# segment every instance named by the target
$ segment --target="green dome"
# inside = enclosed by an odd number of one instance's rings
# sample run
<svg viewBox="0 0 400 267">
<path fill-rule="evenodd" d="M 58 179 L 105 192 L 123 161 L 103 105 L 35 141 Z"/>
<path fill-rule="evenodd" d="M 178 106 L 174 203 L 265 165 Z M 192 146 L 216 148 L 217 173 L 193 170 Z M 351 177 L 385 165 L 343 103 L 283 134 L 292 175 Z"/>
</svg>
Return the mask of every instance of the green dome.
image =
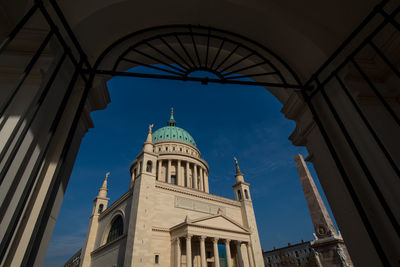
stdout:
<svg viewBox="0 0 400 267">
<path fill-rule="evenodd" d="M 167 126 L 161 128 L 152 133 L 152 142 L 171 141 L 177 141 L 184 142 L 196 147 L 196 144 L 192 136 L 185 130 L 181 128 L 176 126 L 176 122 L 173 116 L 173 109 L 171 109 L 171 115 L 170 119 L 167 123 Z"/>
<path fill-rule="evenodd" d="M 155 131 L 152 135 L 152 141 L 154 142 L 167 141 L 178 141 L 187 143 L 193 146 L 197 146 L 192 136 L 185 130 L 179 127 L 175 126 L 167 126 L 159 129 Z"/>
</svg>

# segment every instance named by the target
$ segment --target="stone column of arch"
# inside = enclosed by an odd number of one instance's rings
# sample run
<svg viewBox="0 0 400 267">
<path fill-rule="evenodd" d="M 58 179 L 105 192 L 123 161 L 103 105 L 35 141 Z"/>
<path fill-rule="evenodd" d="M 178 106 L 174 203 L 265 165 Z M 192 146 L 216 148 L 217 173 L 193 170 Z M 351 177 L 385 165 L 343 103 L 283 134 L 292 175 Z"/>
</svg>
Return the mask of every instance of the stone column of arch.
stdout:
<svg viewBox="0 0 400 267">
<path fill-rule="evenodd" d="M 186 266 L 188 267 L 192 267 L 192 256 L 191 245 L 191 241 L 192 235 L 187 235 L 186 238 Z"/>
<path fill-rule="evenodd" d="M 201 236 L 200 239 L 200 245 L 201 267 L 207 267 L 206 257 L 205 248 L 205 242 L 206 236 Z"/>
<path fill-rule="evenodd" d="M 213 244 L 214 260 L 214 266 L 216 267 L 220 267 L 219 259 L 218 248 L 218 238 L 213 238 Z"/>
<path fill-rule="evenodd" d="M 227 267 L 232 267 L 232 262 L 230 248 L 230 241 L 229 239 L 225 239 L 226 254 L 227 262 Z"/>
</svg>

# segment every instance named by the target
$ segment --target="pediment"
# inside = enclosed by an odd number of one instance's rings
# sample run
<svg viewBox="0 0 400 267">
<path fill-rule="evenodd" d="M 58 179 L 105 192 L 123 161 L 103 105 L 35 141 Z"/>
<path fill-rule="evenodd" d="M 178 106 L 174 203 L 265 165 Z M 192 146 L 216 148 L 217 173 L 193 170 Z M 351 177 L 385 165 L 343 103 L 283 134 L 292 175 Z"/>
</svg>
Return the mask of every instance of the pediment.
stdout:
<svg viewBox="0 0 400 267">
<path fill-rule="evenodd" d="M 227 217 L 221 214 L 218 215 L 210 216 L 203 218 L 197 219 L 190 222 L 190 225 L 216 229 L 226 230 L 228 231 L 243 232 L 248 233 L 249 231 L 238 223 Z"/>
</svg>

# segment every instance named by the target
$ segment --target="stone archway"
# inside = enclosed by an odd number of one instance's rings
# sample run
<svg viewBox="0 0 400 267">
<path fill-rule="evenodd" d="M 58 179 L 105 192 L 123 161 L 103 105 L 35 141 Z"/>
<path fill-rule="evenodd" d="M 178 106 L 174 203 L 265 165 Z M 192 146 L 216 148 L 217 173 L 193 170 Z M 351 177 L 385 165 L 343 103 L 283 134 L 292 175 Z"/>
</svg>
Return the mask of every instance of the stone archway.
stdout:
<svg viewBox="0 0 400 267">
<path fill-rule="evenodd" d="M 6 75 L 2 81 L 0 135 L 2 142 L 0 184 L 1 206 L 0 248 L 2 264 L 39 265 L 45 253 L 81 139 L 91 124 L 89 113 L 93 110 L 105 108 L 109 100 L 105 83 L 108 78 L 97 74 L 92 65 L 102 52 L 116 40 L 132 32 L 160 25 L 183 23 L 206 25 L 247 36 L 280 55 L 296 72 L 304 86 L 299 90 L 270 90 L 284 105 L 283 112 L 287 118 L 296 121 L 297 128 L 290 138 L 295 145 L 306 146 L 344 236 L 355 264 L 380 266 L 399 263 L 399 184 L 398 107 L 398 56 L 394 51 L 398 44 L 399 24 L 395 19 L 400 7 L 383 2 L 371 1 L 338 2 L 329 6 L 319 6 L 316 0 L 310 7 L 298 3 L 293 6 L 272 1 L 265 3 L 224 1 L 217 5 L 200 1 L 191 3 L 176 1 L 167 3 L 160 1 L 156 5 L 146 2 L 139 5 L 133 1 L 107 1 L 103 3 L 61 3 L 36 1 L 34 5 L 23 2 L 6 2 L 0 5 L 9 18 L 3 17 L 5 29 L 1 29 L 4 37 L 11 33 L 0 48 L 3 57 L 0 61 Z M 222 12 L 244 19 L 232 21 L 221 16 Z M 111 60 L 120 55 L 119 49 L 111 49 Z M 339 26 L 356 30 L 345 40 L 348 31 Z M 344 11 L 350 9 L 359 11 L 346 16 Z M 26 18 L 27 25 L 17 22 Z M 376 3 L 376 8 L 366 16 Z M 343 15 L 343 19 L 337 20 L 338 15 Z M 367 44 L 370 50 L 362 50 Z M 338 48 L 330 58 L 326 57 Z"/>
</svg>

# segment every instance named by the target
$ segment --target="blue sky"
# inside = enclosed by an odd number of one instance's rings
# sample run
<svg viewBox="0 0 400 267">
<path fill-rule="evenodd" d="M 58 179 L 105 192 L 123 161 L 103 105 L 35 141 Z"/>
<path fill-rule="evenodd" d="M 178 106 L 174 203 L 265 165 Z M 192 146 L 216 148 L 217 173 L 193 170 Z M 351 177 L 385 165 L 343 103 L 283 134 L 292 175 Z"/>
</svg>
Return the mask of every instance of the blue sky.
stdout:
<svg viewBox="0 0 400 267">
<path fill-rule="evenodd" d="M 284 246 L 289 242 L 294 243 L 312 239 L 313 228 L 294 161 L 294 156 L 299 153 L 307 156 L 306 148 L 293 146 L 288 139 L 295 126 L 294 122 L 287 120 L 280 111 L 283 106 L 263 87 L 225 85 L 215 84 L 204 85 L 188 82 L 115 77 L 107 83 L 112 101 L 106 110 L 91 113 L 95 128 L 89 130 L 83 139 L 45 260 L 44 266 L 60 266 L 83 246 L 89 221 L 93 200 L 97 193 L 107 171 L 111 172 L 108 195 L 111 203 L 128 190 L 130 177 L 129 166 L 141 149 L 147 134 L 149 124 L 154 123 L 154 130 L 166 125 L 172 105 L 177 125 L 188 131 L 193 137 L 204 158 L 210 166 L 210 193 L 234 199 L 232 186 L 235 181 L 234 174 L 235 170 L 233 156 L 238 158 L 241 170 L 245 175 L 245 180 L 249 183 L 263 250 Z M 310 170 L 322 195 L 322 191 L 313 168 L 309 163 Z"/>
</svg>

